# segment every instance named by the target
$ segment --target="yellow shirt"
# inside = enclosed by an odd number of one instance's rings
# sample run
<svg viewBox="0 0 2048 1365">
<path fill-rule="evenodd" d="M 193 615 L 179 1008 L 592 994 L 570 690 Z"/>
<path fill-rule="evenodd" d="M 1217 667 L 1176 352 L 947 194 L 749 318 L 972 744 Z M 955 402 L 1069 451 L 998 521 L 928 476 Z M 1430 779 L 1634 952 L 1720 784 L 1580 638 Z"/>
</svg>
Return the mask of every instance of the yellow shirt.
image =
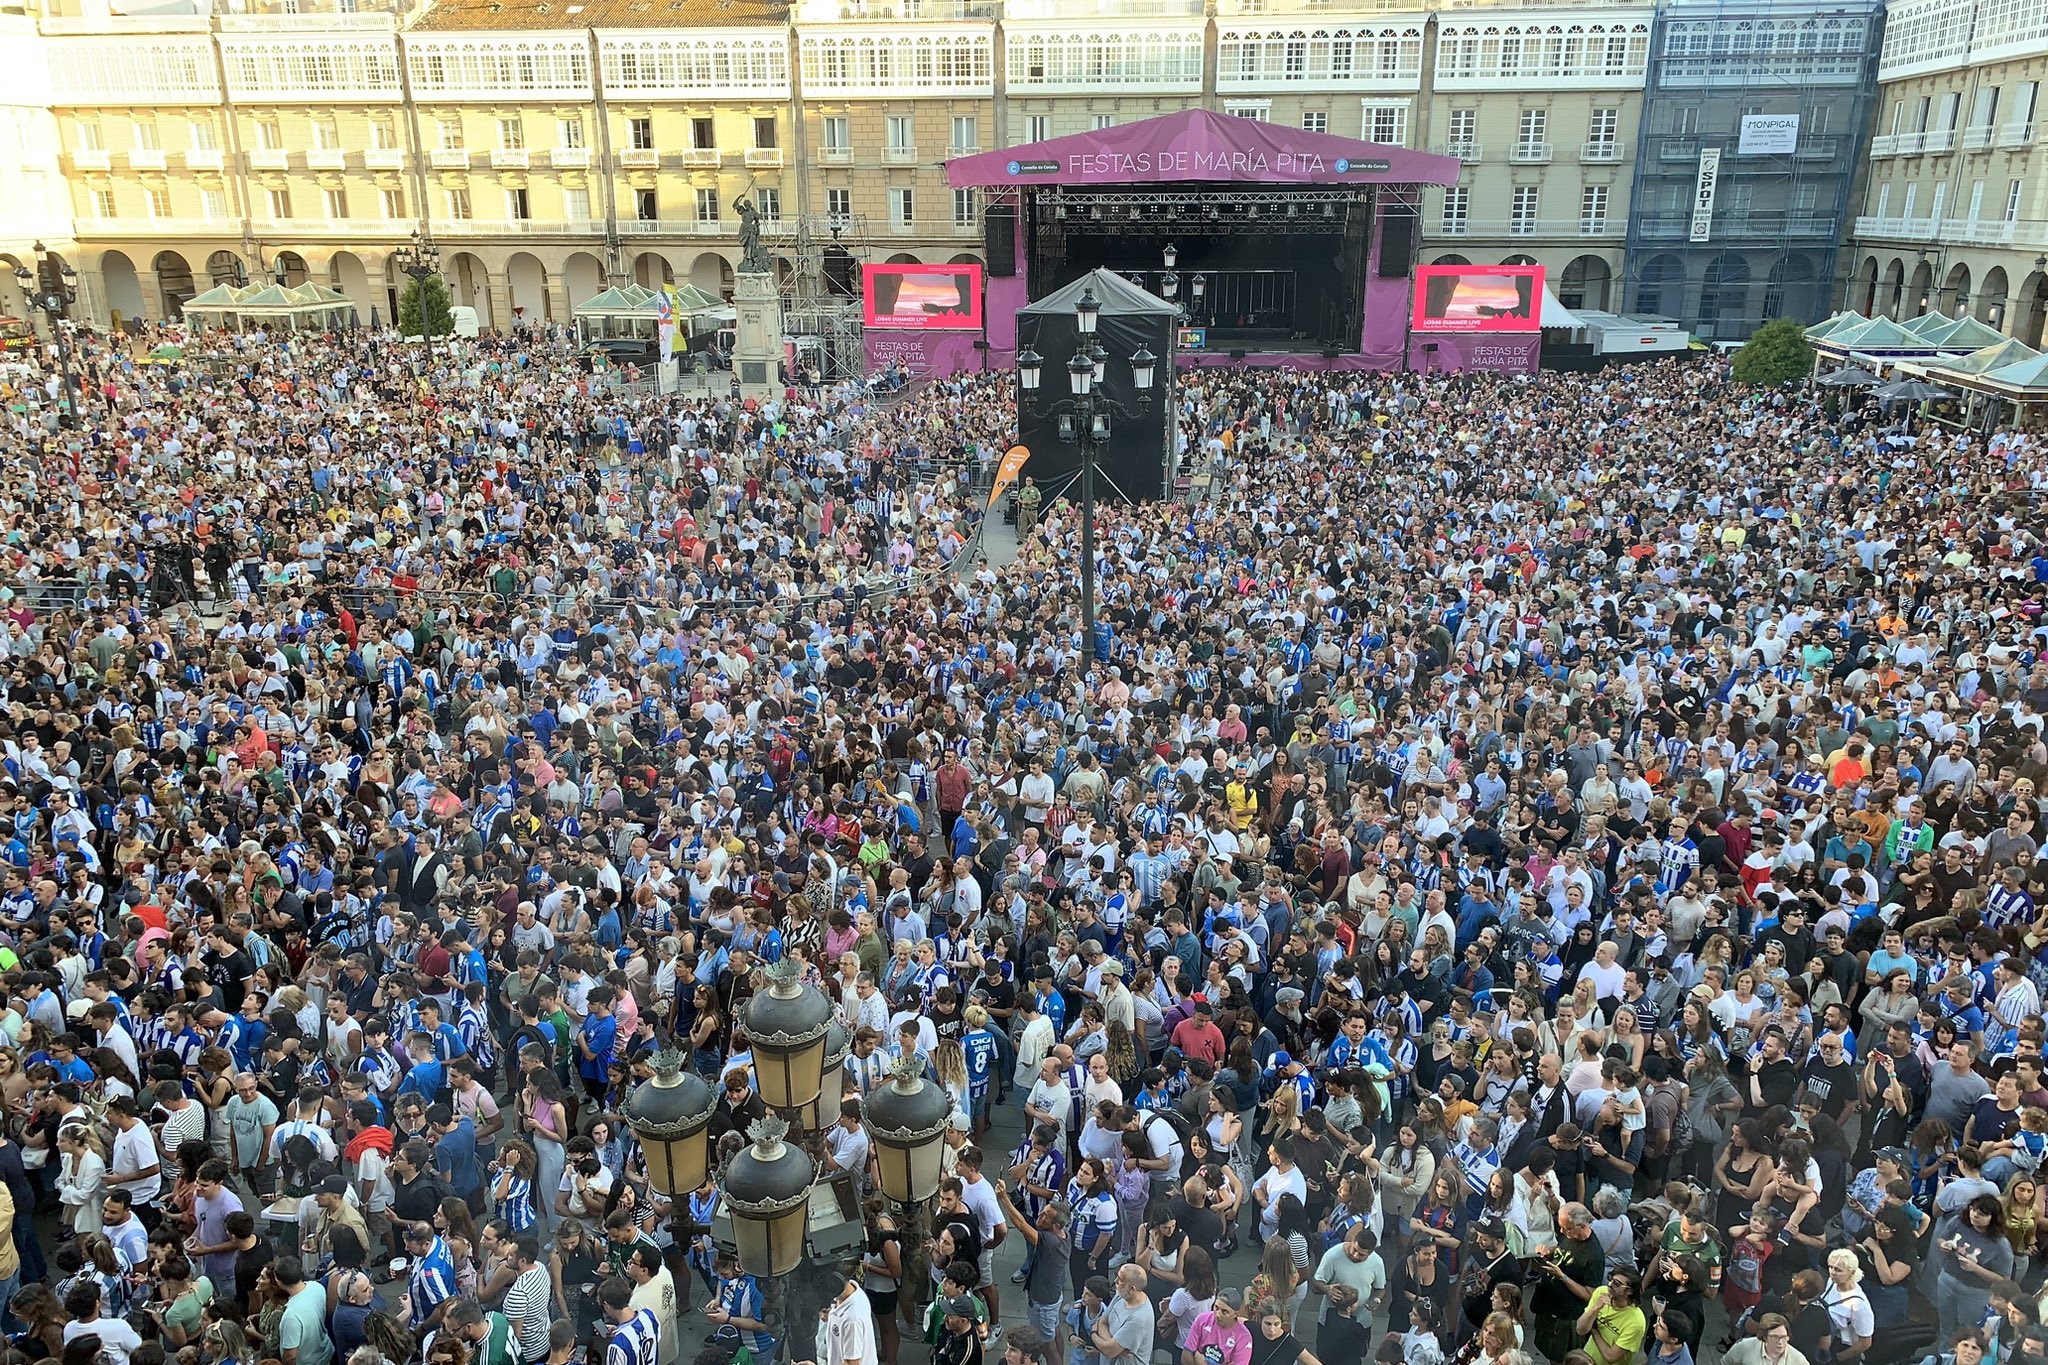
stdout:
<svg viewBox="0 0 2048 1365">
<path fill-rule="evenodd" d="M 1609 1294 L 1607 1287 L 1603 1285 L 1593 1290 L 1589 1303 L 1595 1313 L 1590 1345 L 1599 1348 L 1592 1352 L 1597 1365 L 1630 1361 L 1640 1352 L 1647 1333 L 1646 1317 L 1639 1306 L 1615 1307 L 1608 1302 Z"/>
</svg>

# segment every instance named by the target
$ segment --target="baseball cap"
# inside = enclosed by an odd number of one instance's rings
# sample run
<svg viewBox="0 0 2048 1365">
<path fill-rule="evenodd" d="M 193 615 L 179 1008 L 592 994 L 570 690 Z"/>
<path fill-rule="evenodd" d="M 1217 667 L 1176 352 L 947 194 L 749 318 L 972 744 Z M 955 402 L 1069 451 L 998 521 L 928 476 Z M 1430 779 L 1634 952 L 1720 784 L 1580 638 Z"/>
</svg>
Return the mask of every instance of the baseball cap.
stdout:
<svg viewBox="0 0 2048 1365">
<path fill-rule="evenodd" d="M 956 1316 L 971 1322 L 977 1318 L 977 1301 L 970 1296 L 960 1295 L 949 1299 L 946 1304 L 946 1313 L 950 1316 Z"/>
<path fill-rule="evenodd" d="M 1273 1055 L 1272 1065 L 1275 1070 L 1282 1070 L 1293 1064 L 1294 1060 L 1289 1052 L 1285 1050 L 1279 1050 Z"/>
</svg>

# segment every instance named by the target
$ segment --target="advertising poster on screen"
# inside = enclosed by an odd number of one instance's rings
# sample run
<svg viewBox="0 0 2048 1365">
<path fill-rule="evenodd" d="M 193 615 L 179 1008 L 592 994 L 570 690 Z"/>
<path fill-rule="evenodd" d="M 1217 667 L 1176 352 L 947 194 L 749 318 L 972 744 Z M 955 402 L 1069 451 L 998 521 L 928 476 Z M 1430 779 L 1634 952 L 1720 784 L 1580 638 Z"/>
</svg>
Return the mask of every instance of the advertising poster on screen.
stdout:
<svg viewBox="0 0 2048 1365">
<path fill-rule="evenodd" d="M 1540 332 L 1544 268 L 1540 265 L 1438 265 L 1417 267 L 1412 330 L 1423 333 Z"/>
<path fill-rule="evenodd" d="M 932 264 L 873 264 L 863 268 L 863 321 L 869 329 L 912 331 L 939 330 L 980 330 L 983 326 L 983 266 L 970 263 Z"/>
</svg>

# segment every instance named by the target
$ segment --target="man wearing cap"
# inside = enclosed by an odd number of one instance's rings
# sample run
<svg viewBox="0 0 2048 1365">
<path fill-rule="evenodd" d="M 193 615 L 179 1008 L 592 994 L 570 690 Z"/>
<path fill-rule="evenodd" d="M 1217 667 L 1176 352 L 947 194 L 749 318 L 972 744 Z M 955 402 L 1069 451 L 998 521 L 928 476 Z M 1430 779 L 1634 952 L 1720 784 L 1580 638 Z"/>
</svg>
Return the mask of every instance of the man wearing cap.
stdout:
<svg viewBox="0 0 2048 1365">
<path fill-rule="evenodd" d="M 962 1294 L 946 1299 L 944 1303 L 943 1328 L 931 1354 L 934 1365 L 983 1365 L 983 1349 L 977 1330 L 979 1305 L 973 1297 Z"/>
</svg>

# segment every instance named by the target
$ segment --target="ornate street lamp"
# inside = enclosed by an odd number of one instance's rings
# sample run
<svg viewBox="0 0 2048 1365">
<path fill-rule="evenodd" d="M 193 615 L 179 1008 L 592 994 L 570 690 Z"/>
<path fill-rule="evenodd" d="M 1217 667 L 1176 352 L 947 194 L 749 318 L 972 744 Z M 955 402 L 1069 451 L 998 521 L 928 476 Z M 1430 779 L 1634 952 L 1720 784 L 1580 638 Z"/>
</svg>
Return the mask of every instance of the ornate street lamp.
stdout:
<svg viewBox="0 0 2048 1365">
<path fill-rule="evenodd" d="M 718 1097 L 712 1086 L 702 1078 L 684 1070 L 682 1053 L 672 1049 L 661 1049 L 648 1060 L 654 1077 L 634 1090 L 624 1105 L 624 1118 L 642 1147 L 650 1185 L 673 1200 L 701 1187 L 708 1170 L 708 1128 Z"/>
<path fill-rule="evenodd" d="M 799 1111 L 816 1100 L 822 1087 L 828 1033 L 834 1018 L 833 1004 L 816 988 L 800 981 L 796 964 L 786 959 L 769 967 L 770 990 L 747 1003 L 743 1024 L 752 1049 L 758 1091 L 768 1108 L 778 1111 Z"/>
<path fill-rule="evenodd" d="M 925 1076 L 922 1065 L 914 1058 L 905 1058 L 895 1066 L 890 1083 L 872 1090 L 866 1100 L 866 1124 L 873 1143 L 879 1184 L 885 1196 L 899 1205 L 919 1205 L 934 1195 L 940 1179 L 944 1132 L 953 1108 L 946 1091 Z"/>
<path fill-rule="evenodd" d="M 803 1131 L 819 1132 L 837 1121 L 842 1088 L 828 1084 L 834 1076 L 843 1076 L 843 1069 L 851 1048 L 851 1035 L 835 1017 L 827 1029 L 819 1092 L 808 1105 L 802 1107 L 796 1127 Z"/>
<path fill-rule="evenodd" d="M 805 1259 L 807 1216 L 818 1168 L 809 1155 L 784 1141 L 790 1125 L 777 1117 L 757 1120 L 747 1131 L 753 1143 L 735 1156 L 724 1171 L 724 1205 L 731 1218 L 734 1244 L 742 1269 L 757 1277 L 777 1277 L 791 1272 Z"/>
</svg>

